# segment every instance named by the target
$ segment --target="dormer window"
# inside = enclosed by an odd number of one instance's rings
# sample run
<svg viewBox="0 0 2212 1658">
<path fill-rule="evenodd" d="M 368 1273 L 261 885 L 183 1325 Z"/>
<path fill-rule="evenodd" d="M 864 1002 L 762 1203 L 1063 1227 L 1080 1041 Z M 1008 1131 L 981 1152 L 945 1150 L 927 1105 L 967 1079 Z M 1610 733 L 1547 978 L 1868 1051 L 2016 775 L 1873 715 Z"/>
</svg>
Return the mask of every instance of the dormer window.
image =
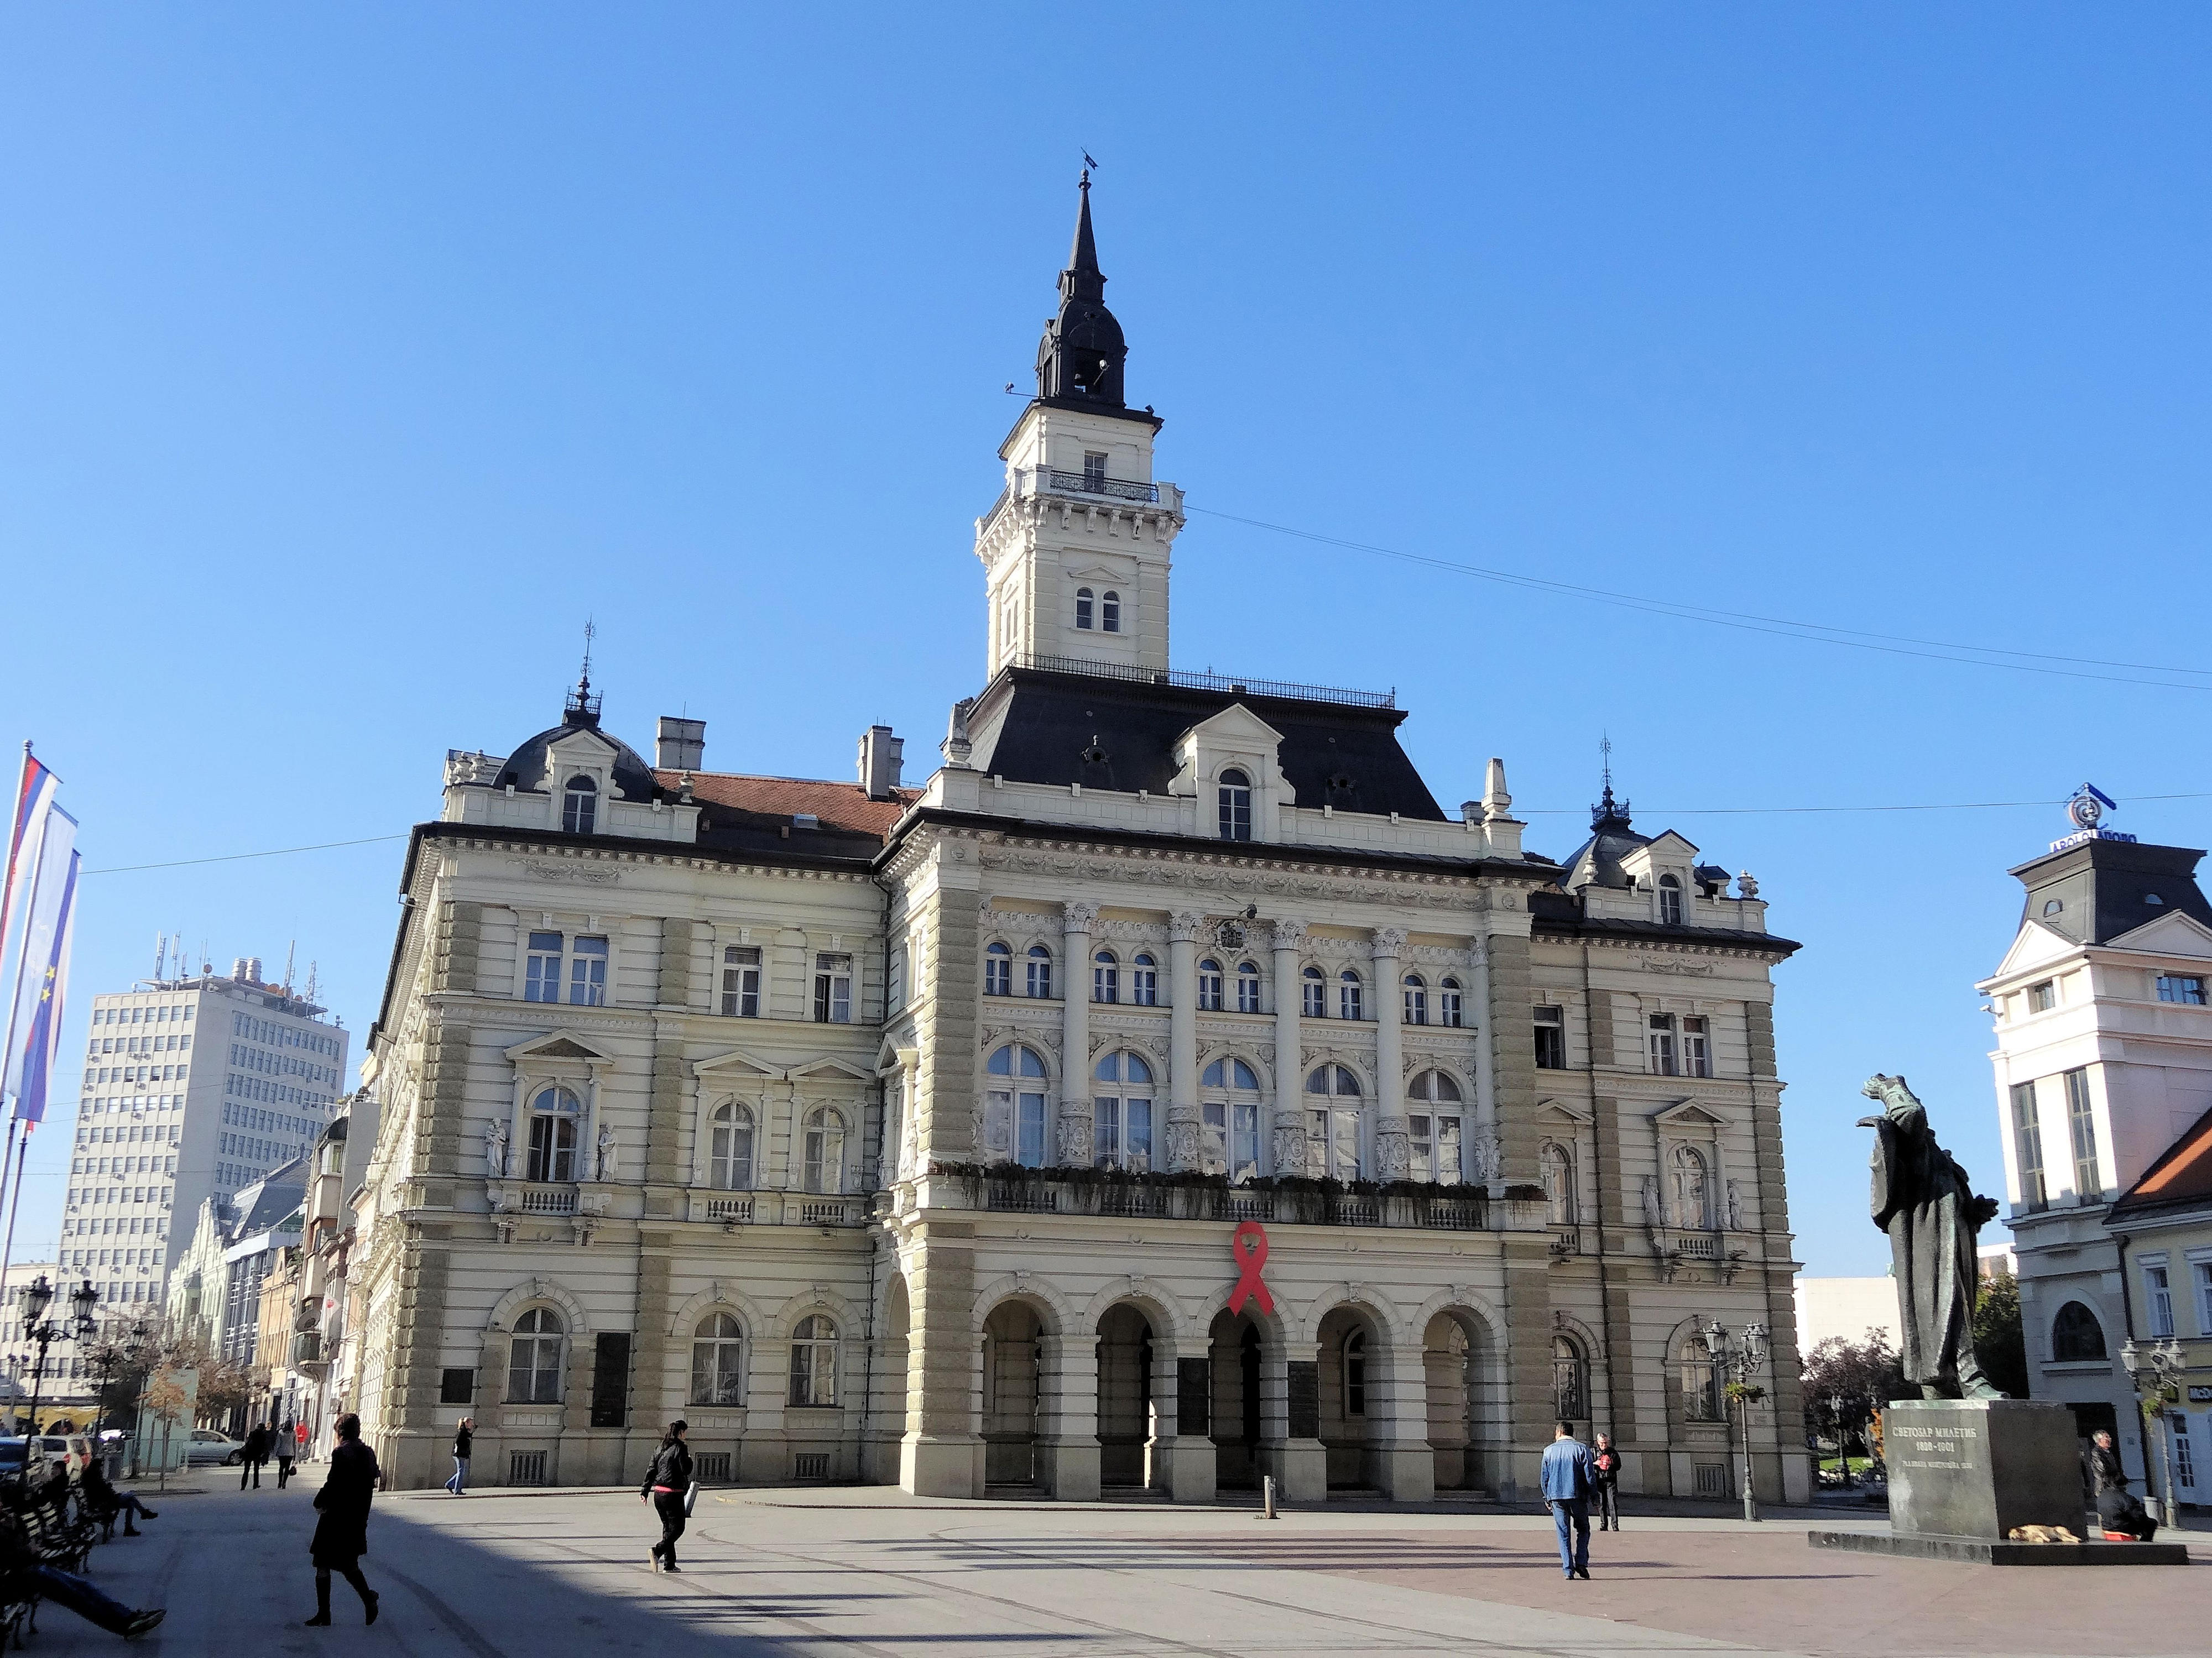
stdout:
<svg viewBox="0 0 2212 1658">
<path fill-rule="evenodd" d="M 1243 770 L 1230 768 L 1220 773 L 1218 786 L 1218 839 L 1248 841 L 1251 839 L 1251 785 L 1248 775 Z"/>
<path fill-rule="evenodd" d="M 1085 587 L 1077 590 L 1075 627 L 1080 630 L 1091 630 L 1094 626 L 1094 608 L 1095 596 L 1092 589 Z"/>
<path fill-rule="evenodd" d="M 564 788 L 562 826 L 565 832 L 584 835 L 594 833 L 596 820 L 597 786 L 590 775 L 578 774 L 569 778 Z"/>
<path fill-rule="evenodd" d="M 1101 630 L 1109 633 L 1121 632 L 1121 599 L 1118 592 L 1109 591 L 1103 595 L 1101 604 Z"/>
<path fill-rule="evenodd" d="M 1658 880 L 1658 919 L 1662 925 L 1680 926 L 1683 919 L 1681 884 L 1677 878 L 1671 874 L 1662 874 Z"/>
</svg>

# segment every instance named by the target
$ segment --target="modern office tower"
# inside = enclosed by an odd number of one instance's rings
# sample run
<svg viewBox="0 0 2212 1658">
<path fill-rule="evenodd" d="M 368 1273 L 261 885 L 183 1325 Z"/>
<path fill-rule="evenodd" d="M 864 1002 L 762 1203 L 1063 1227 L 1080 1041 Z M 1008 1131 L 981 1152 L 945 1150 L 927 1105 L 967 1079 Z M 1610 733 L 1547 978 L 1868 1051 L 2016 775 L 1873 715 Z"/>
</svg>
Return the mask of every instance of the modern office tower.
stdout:
<svg viewBox="0 0 2212 1658">
<path fill-rule="evenodd" d="M 240 958 L 227 976 L 204 968 L 198 975 L 142 981 L 127 993 L 95 995 L 59 1243 L 62 1272 L 96 1284 L 104 1307 L 163 1303 L 167 1277 L 204 1199 L 222 1200 L 310 1149 L 343 1091 L 349 1034 L 307 997 L 263 979 L 259 958 Z"/>
</svg>

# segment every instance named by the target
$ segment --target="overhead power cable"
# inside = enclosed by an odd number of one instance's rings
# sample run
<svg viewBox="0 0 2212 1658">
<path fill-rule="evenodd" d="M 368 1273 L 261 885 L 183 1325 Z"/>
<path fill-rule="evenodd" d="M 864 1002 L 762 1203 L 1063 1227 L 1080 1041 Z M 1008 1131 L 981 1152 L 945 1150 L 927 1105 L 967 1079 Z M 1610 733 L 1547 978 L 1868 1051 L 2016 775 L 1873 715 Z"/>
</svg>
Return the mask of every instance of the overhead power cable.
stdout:
<svg viewBox="0 0 2212 1658">
<path fill-rule="evenodd" d="M 2179 689 L 2212 690 L 2212 670 L 2082 658 L 1849 629 L 1829 624 L 1726 610 L 1549 579 L 1370 544 L 1187 504 L 1184 510 L 1291 537 L 1365 553 L 1504 585 L 1717 626 L 1882 653 L 2050 676 Z M 2138 672 L 2188 677 L 2162 679 L 2137 677 Z M 2098 672 L 2093 669 L 2125 669 L 2134 673 Z"/>
<path fill-rule="evenodd" d="M 129 872 L 258 859 L 408 839 L 406 834 L 394 834 L 327 843 L 126 866 L 118 866 L 80 872 L 84 876 Z"/>
<path fill-rule="evenodd" d="M 1638 816 L 1647 818 L 1724 815 L 1786 815 L 1932 811 L 2064 806 L 2066 798 L 1985 802 L 1706 808 L 1639 808 Z M 2212 799 L 2212 793 L 2127 796 L 2130 804 L 2160 801 Z M 1583 815 L 1589 808 L 1522 808 L 1516 805 L 1512 810 L 1516 816 Z"/>
</svg>

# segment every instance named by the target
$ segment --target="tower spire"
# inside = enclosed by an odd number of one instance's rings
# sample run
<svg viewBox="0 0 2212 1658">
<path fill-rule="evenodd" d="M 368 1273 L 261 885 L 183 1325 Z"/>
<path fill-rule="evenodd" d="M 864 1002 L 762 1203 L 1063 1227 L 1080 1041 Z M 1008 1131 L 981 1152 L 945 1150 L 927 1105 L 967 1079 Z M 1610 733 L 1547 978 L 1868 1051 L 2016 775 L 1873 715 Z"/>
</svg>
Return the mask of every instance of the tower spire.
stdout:
<svg viewBox="0 0 2212 1658">
<path fill-rule="evenodd" d="M 564 701 L 563 719 L 565 724 L 597 727 L 602 699 L 592 692 L 589 673 L 596 631 L 594 622 L 588 617 L 584 629 L 584 651 L 579 680 L 575 688 Z"/>
<path fill-rule="evenodd" d="M 1089 156 L 1079 180 L 1079 212 L 1068 264 L 1059 276 L 1060 308 L 1047 325 L 1036 361 L 1039 398 L 1119 409 L 1124 406 L 1123 369 L 1127 350 L 1120 325 L 1103 304 L 1104 276 L 1099 269 L 1091 205 L 1091 164 Z"/>
<path fill-rule="evenodd" d="M 1613 750 L 1608 733 L 1601 734 L 1600 747 L 1601 760 L 1601 799 L 1592 809 L 1592 828 L 1597 831 L 1613 830 L 1625 831 L 1631 828 L 1630 803 L 1625 800 L 1615 803 L 1611 776 L 1610 756 Z"/>
</svg>

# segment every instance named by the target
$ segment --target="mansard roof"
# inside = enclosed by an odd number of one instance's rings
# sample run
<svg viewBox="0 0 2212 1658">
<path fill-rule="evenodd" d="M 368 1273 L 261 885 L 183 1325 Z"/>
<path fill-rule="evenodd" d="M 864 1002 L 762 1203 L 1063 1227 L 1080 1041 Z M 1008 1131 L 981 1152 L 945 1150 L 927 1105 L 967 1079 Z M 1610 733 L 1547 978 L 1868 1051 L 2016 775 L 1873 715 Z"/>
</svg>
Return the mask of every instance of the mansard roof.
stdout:
<svg viewBox="0 0 2212 1658">
<path fill-rule="evenodd" d="M 574 698 L 561 725 L 534 735 L 515 749 L 501 766 L 494 786 L 513 786 L 520 792 L 542 792 L 546 789 L 550 749 L 555 743 L 584 733 L 609 753 L 613 782 L 624 799 L 647 803 L 656 798 L 657 787 L 651 768 L 632 748 L 600 729 L 596 707 L 577 707 Z"/>
<path fill-rule="evenodd" d="M 2104 838 L 2083 838 L 2010 870 L 2027 889 L 2021 922 L 2035 921 L 2078 944 L 2105 944 L 2161 915 L 2179 912 L 2212 927 L 2212 907 L 2197 884 L 2194 872 L 2205 853 L 2203 850 Z"/>
</svg>

